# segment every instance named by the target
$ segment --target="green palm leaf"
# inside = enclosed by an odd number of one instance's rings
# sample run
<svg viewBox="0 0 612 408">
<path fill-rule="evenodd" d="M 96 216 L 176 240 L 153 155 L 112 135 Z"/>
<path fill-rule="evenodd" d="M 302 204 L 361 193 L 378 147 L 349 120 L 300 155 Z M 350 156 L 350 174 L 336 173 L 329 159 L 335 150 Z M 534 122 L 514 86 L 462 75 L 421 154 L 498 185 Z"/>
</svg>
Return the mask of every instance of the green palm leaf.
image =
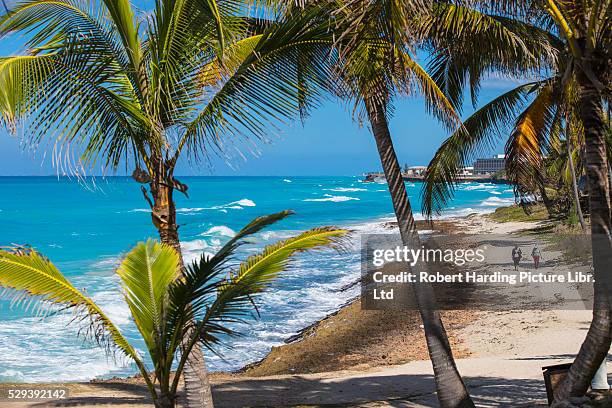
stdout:
<svg viewBox="0 0 612 408">
<path fill-rule="evenodd" d="M 558 110 L 554 101 L 559 96 L 554 94 L 552 84 L 548 83 L 538 89 L 537 96 L 517 118 L 515 126 L 506 144 L 506 172 L 510 180 L 517 188 L 519 192 L 523 191 L 532 192 L 539 185 L 543 185 L 542 168 L 542 163 L 550 137 L 550 131 L 556 118 L 559 120 L 557 114 Z"/>
<path fill-rule="evenodd" d="M 337 247 L 342 244 L 342 239 L 349 231 L 344 229 L 340 229 L 333 227 L 321 227 L 309 230 L 296 236 L 265 247 L 263 251 L 259 254 L 250 256 L 247 260 L 243 262 L 235 273 L 231 275 L 227 281 L 227 285 L 235 285 L 240 284 L 245 285 L 254 293 L 262 289 L 282 271 L 286 269 L 291 258 L 297 253 L 323 247 Z"/>
<path fill-rule="evenodd" d="M 117 271 L 121 279 L 125 293 L 125 297 L 137 327 L 147 344 L 149 350 L 155 350 L 156 346 L 160 344 L 165 325 L 164 316 L 168 290 L 173 281 L 177 278 L 180 270 L 180 262 L 179 255 L 172 247 L 158 243 L 149 239 L 146 243 L 140 243 L 128 253 Z"/>
<path fill-rule="evenodd" d="M 214 351 L 213 347 L 219 343 L 222 335 L 238 335 L 231 323 L 241 322 L 251 314 L 255 296 L 265 290 L 278 275 L 289 267 L 290 262 L 297 253 L 328 247 L 341 248 L 344 238 L 350 231 L 331 227 L 323 227 L 310 230 L 296 236 L 265 247 L 261 253 L 251 256 L 239 265 L 238 269 L 225 279 L 219 279 L 219 274 L 225 270 L 217 268 L 221 261 L 220 257 L 204 258 L 190 266 L 185 273 L 185 279 L 177 281 L 170 292 L 170 303 L 176 305 L 185 304 L 185 293 L 192 293 L 189 312 L 183 315 L 184 307 L 176 308 L 172 313 L 182 315 L 185 320 L 190 322 L 192 315 L 196 318 L 196 326 L 188 346 L 179 362 L 178 371 L 185 365 L 187 352 L 199 342 Z M 173 385 L 175 390 L 179 383 L 176 378 Z"/>
<path fill-rule="evenodd" d="M 519 86 L 501 95 L 488 103 L 478 110 L 463 122 L 463 126 L 446 140 L 438 150 L 429 164 L 425 177 L 422 193 L 422 212 L 428 216 L 440 213 L 452 197 L 460 168 L 482 152 L 486 151 L 492 147 L 496 140 L 503 138 L 505 133 L 512 128 L 515 115 L 519 113 L 522 106 L 527 102 L 529 94 L 539 87 L 543 82 L 538 81 Z"/>
<path fill-rule="evenodd" d="M 556 61 L 558 50 L 563 48 L 561 42 L 547 31 L 526 22 L 501 15 L 489 14 L 486 9 L 437 2 L 434 7 L 434 12 L 416 21 L 416 29 L 424 39 L 426 46 L 432 53 L 428 69 L 434 79 L 452 102 L 456 110 L 461 111 L 464 89 L 468 87 L 474 104 L 476 103 L 481 81 L 487 73 L 493 72 L 522 78 L 526 73 L 539 74 L 542 68 Z"/>
<path fill-rule="evenodd" d="M 137 353 L 127 340 L 101 309 L 89 298 L 72 285 L 51 262 L 33 250 L 9 252 L 4 250 L 0 250 L 0 286 L 35 296 L 46 302 L 83 312 L 90 318 L 92 327 L 91 334 L 95 340 L 101 343 L 111 340 L 114 345 L 124 354 L 136 362 L 140 367 L 142 363 Z M 18 304 L 24 301 L 24 297 L 16 295 L 15 299 Z"/>
</svg>

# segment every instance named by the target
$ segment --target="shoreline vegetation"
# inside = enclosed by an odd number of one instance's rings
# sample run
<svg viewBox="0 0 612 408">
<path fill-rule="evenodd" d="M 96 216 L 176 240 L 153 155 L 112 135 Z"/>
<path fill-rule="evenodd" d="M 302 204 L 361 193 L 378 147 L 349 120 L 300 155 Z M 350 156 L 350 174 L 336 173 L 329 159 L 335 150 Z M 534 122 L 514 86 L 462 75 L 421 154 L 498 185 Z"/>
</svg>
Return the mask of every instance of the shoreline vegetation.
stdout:
<svg viewBox="0 0 612 408">
<path fill-rule="evenodd" d="M 406 407 L 435 406 L 435 391 L 419 311 L 367 311 L 360 308 L 360 299 L 356 298 L 324 318 L 303 329 L 284 344 L 273 348 L 266 357 L 235 372 L 211 372 L 214 399 L 223 407 L 255 406 L 316 406 L 332 404 L 343 406 L 388 406 L 390 400 L 404 401 Z M 545 406 L 545 392 L 540 367 L 571 359 L 581 341 L 589 322 L 589 311 L 556 311 L 543 309 L 535 311 L 473 311 L 467 310 L 445 311 L 441 313 L 456 358 L 476 399 L 493 395 L 513 402 L 513 406 Z M 146 406 L 150 404 L 142 376 L 92 381 L 88 383 L 65 383 L 71 392 L 68 401 L 52 401 L 47 404 L 91 406 L 102 404 L 126 407 Z M 559 222 L 544 220 L 536 210 L 526 217 L 515 217 L 517 206 L 499 208 L 492 214 L 477 214 L 435 221 L 433 227 L 437 231 L 449 233 L 466 230 L 471 233 L 520 234 L 558 226 Z M 377 380 L 385 383 L 383 398 L 372 384 Z M 428 222 L 419 221 L 418 230 L 429 230 L 432 226 Z M 41 406 L 35 403 L 9 406 Z M 386 223 L 385 228 L 395 228 L 394 223 Z M 410 374 L 410 382 L 402 376 Z M 181 385 L 179 395 L 184 392 Z"/>
</svg>

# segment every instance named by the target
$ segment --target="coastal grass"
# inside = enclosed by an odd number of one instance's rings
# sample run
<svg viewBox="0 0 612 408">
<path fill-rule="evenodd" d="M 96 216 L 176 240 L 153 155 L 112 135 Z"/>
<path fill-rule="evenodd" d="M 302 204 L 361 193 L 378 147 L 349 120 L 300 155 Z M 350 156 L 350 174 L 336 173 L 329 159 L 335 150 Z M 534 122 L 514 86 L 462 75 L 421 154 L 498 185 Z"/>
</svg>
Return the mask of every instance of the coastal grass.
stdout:
<svg viewBox="0 0 612 408">
<path fill-rule="evenodd" d="M 523 208 L 517 205 L 502 207 L 497 208 L 493 213 L 485 215 L 487 218 L 493 221 L 500 222 L 536 222 L 549 220 L 548 212 L 543 204 L 537 204 L 529 206 L 529 213 L 525 212 Z"/>
</svg>

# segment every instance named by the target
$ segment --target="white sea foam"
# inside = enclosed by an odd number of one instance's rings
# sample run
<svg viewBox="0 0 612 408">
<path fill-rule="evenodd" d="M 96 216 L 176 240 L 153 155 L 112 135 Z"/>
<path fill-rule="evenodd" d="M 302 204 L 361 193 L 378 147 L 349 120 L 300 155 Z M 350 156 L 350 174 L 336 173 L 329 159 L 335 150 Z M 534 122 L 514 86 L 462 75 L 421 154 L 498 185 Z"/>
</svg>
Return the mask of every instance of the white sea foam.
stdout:
<svg viewBox="0 0 612 408">
<path fill-rule="evenodd" d="M 470 184 L 460 187 L 458 188 L 460 188 L 467 191 L 471 191 L 484 190 L 494 189 L 498 186 L 497 185 L 490 183 L 479 183 L 475 185 L 470 183 Z"/>
<path fill-rule="evenodd" d="M 114 257 L 108 257 L 100 260 L 96 262 L 91 266 L 96 269 L 112 270 L 116 269 L 119 265 L 121 261 L 121 258 L 116 256 L 112 256 Z"/>
<path fill-rule="evenodd" d="M 324 189 L 328 191 L 341 192 L 353 192 L 368 191 L 368 190 L 364 188 L 346 187 L 336 187 L 338 188 Z"/>
<path fill-rule="evenodd" d="M 198 240 L 185 241 L 181 242 L 181 249 L 183 252 L 200 251 L 204 249 L 209 247 L 209 245 L 207 241 L 202 239 L 196 239 Z"/>
<path fill-rule="evenodd" d="M 292 180 L 287 179 L 283 179 L 284 182 L 287 183 L 292 183 Z"/>
<path fill-rule="evenodd" d="M 192 215 L 208 210 L 218 210 L 222 212 L 227 213 L 227 209 L 232 209 L 241 210 L 245 207 L 255 207 L 256 205 L 253 201 L 247 198 L 242 199 L 225 204 L 208 207 L 185 207 L 177 208 L 176 211 L 178 214 L 187 215 Z M 136 208 L 138 209 L 133 209 L 127 212 L 151 212 L 151 209 Z"/>
<path fill-rule="evenodd" d="M 180 214 L 190 214 L 200 212 L 208 209 L 210 208 L 196 207 L 194 208 L 180 208 L 176 209 L 176 212 Z"/>
<path fill-rule="evenodd" d="M 305 199 L 301 201 L 312 202 L 341 202 L 353 200 L 361 200 L 358 198 L 346 196 L 334 196 L 329 194 L 325 194 L 324 197 L 326 198 L 306 199 Z"/>
<path fill-rule="evenodd" d="M 205 236 L 214 235 L 219 235 L 223 236 L 232 237 L 236 235 L 235 231 L 228 227 L 223 225 L 218 225 L 220 226 L 214 226 L 209 229 L 205 232 L 199 235 Z"/>
<path fill-rule="evenodd" d="M 501 206 L 514 204 L 515 202 L 514 198 L 505 198 L 495 197 L 491 197 L 481 202 L 480 206 L 495 207 L 499 207 Z"/>
<path fill-rule="evenodd" d="M 245 207 L 255 207 L 256 205 L 252 200 L 248 199 L 245 198 L 231 203 L 228 205 L 239 205 Z"/>
<path fill-rule="evenodd" d="M 493 208 L 475 208 L 467 207 L 465 208 L 455 209 L 451 211 L 445 211 L 440 217 L 440 219 L 454 218 L 459 217 L 463 217 L 472 214 L 485 214 L 491 212 Z"/>
<path fill-rule="evenodd" d="M 152 211 L 149 209 L 141 208 L 138 208 L 130 210 L 127 212 L 145 212 L 149 213 Z"/>
<path fill-rule="evenodd" d="M 45 318 L 33 316 L 0 322 L 0 342 L 2 349 L 0 356 L 0 367 L 11 367 L 0 371 L 0 382 L 8 381 L 27 382 L 58 381 L 83 381 L 113 373 L 119 374 L 134 371 L 125 369 L 131 364 L 119 355 L 115 358 L 106 356 L 103 349 L 78 337 L 79 329 L 87 327 L 87 321 L 74 320 L 74 314 L 65 312 L 46 316 Z M 123 330 L 132 323 L 129 319 L 129 311 L 118 288 L 95 293 L 91 296 L 104 312 Z M 24 358 L 25 354 L 31 358 Z"/>
</svg>

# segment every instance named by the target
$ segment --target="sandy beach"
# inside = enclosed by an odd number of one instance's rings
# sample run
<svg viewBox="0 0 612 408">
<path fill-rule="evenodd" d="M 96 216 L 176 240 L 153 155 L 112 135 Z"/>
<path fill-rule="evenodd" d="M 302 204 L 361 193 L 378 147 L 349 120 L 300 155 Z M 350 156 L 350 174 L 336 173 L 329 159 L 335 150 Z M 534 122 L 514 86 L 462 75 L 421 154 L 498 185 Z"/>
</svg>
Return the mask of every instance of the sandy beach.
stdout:
<svg viewBox="0 0 612 408">
<path fill-rule="evenodd" d="M 432 369 L 428 360 L 421 322 L 417 311 L 363 311 L 358 299 L 336 312 L 306 329 L 290 343 L 274 348 L 265 359 L 236 373 L 217 373 L 213 375 L 215 404 L 220 407 L 282 406 L 437 407 Z M 442 314 L 459 368 L 477 405 L 481 407 L 524 407 L 547 406 L 541 367 L 572 360 L 584 337 L 590 321 L 590 310 L 470 311 L 443 311 Z M 12 403 L 6 406 L 109 406 L 134 407 L 150 405 L 145 388 L 137 378 L 131 378 L 87 383 L 69 384 L 70 396 L 69 400 L 40 403 Z M 536 222 L 495 222 L 486 216 L 472 215 L 435 224 L 436 229 L 458 229 L 471 233 L 512 234 L 542 226 Z"/>
</svg>

